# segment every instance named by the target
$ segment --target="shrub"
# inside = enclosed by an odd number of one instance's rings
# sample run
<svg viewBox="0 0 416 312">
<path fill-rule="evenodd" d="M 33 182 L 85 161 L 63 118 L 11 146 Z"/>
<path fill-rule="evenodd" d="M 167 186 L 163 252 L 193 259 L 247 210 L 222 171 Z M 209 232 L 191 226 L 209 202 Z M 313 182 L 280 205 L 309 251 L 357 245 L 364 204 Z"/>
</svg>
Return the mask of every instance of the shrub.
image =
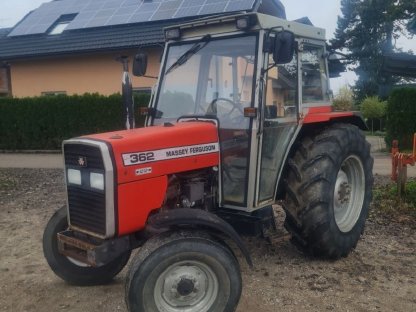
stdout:
<svg viewBox="0 0 416 312">
<path fill-rule="evenodd" d="M 0 98 L 0 149 L 16 150 L 23 149 L 60 149 L 62 141 L 69 138 L 93 133 L 120 130 L 124 127 L 122 115 L 122 98 L 120 94 L 105 96 L 94 94 L 67 96 L 63 95 L 50 97 L 46 96 L 29 98 Z M 141 95 L 136 97 L 136 109 L 148 105 L 149 95 Z M 136 126 L 143 126 L 143 120 L 136 111 Z"/>
<path fill-rule="evenodd" d="M 340 88 L 338 93 L 335 97 L 333 101 L 333 106 L 334 110 L 339 111 L 349 111 L 353 110 L 354 106 L 354 103 L 353 92 L 348 86 L 344 86 Z"/>
<path fill-rule="evenodd" d="M 361 107 L 361 111 L 363 115 L 367 120 L 367 121 L 371 121 L 371 128 L 372 134 L 374 131 L 374 121 L 375 119 L 379 120 L 379 122 L 380 126 L 378 130 L 382 130 L 382 120 L 386 113 L 386 109 L 387 103 L 379 100 L 381 99 L 375 96 L 373 97 L 368 97 L 362 102 Z"/>
<path fill-rule="evenodd" d="M 399 145 L 401 149 L 411 149 L 413 144 L 413 135 L 416 131 L 416 89 L 406 88 L 401 88 L 393 91 L 388 101 L 387 109 L 386 140 L 387 145 L 391 147 L 392 140 L 396 139 L 399 140 Z"/>
</svg>

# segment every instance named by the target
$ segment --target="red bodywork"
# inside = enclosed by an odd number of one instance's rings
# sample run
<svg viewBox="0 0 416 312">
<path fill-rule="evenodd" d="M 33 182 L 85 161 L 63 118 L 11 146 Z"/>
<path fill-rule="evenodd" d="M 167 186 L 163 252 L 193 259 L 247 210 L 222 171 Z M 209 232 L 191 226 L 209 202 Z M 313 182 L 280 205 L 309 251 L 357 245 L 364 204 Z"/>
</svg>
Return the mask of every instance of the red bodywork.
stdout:
<svg viewBox="0 0 416 312">
<path fill-rule="evenodd" d="M 165 198 L 169 174 L 188 171 L 219 165 L 218 136 L 218 128 L 213 122 L 182 122 L 174 125 L 158 126 L 124 131 L 120 131 L 87 136 L 83 138 L 104 141 L 112 146 L 117 173 L 118 236 L 120 236 L 141 230 L 144 226 L 150 213 L 160 208 Z M 206 144 L 218 147 L 204 154 L 190 155 L 189 151 L 196 151 L 193 146 L 200 146 Z M 171 153 L 170 149 L 179 149 L 178 154 L 167 159 L 157 159 L 165 154 Z M 147 158 L 144 163 L 126 163 L 130 158 L 137 159 L 142 156 Z M 153 157 L 147 156 L 153 153 Z M 186 149 L 188 153 L 184 154 Z"/>
<path fill-rule="evenodd" d="M 335 112 L 333 111 L 331 106 L 319 106 L 317 107 L 312 107 L 308 108 L 308 113 L 304 116 L 303 123 L 305 124 L 318 123 L 327 122 L 335 119 L 352 117 L 356 116 L 354 112 L 349 111 L 345 111 Z"/>
</svg>

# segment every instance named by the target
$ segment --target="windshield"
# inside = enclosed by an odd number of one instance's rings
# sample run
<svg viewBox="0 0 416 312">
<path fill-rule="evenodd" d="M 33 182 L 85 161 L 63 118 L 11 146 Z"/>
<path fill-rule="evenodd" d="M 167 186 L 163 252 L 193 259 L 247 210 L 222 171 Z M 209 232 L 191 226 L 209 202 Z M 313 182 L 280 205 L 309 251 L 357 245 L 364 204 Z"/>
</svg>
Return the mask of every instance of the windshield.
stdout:
<svg viewBox="0 0 416 312">
<path fill-rule="evenodd" d="M 167 60 L 156 105 L 157 113 L 153 124 L 160 124 L 167 121 L 174 122 L 181 116 L 198 115 L 214 115 L 220 119 L 221 128 L 247 128 L 249 119 L 243 117 L 243 108 L 251 105 L 252 99 L 256 49 L 256 36 L 246 36 L 207 41 L 194 53 L 189 54 L 189 50 L 194 46 L 195 42 L 169 46 Z M 186 62 L 177 61 L 185 55 Z"/>
</svg>

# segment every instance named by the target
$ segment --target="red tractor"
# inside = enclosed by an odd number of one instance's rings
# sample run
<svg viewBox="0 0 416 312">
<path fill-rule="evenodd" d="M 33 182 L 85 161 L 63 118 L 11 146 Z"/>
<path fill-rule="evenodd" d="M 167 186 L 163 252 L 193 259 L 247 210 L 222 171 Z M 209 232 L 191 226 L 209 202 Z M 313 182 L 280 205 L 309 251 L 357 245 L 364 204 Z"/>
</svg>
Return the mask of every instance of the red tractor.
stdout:
<svg viewBox="0 0 416 312">
<path fill-rule="evenodd" d="M 285 226 L 298 246 L 314 256 L 334 259 L 347 256 L 356 245 L 363 231 L 372 195 L 372 160 L 369 146 L 360 130 L 366 127 L 360 116 L 352 112 L 333 112 L 330 102 L 328 59 L 325 42 L 325 30 L 260 14 L 250 13 L 209 18 L 165 29 L 166 45 L 159 79 L 148 108 L 145 128 L 92 135 L 67 140 L 63 144 L 67 193 L 67 205 L 55 213 L 46 227 L 43 240 L 44 254 L 52 270 L 68 283 L 78 285 L 94 285 L 108 282 L 123 269 L 129 260 L 132 250 L 139 248 L 132 260 L 126 282 L 126 301 L 129 311 L 234 311 L 239 301 L 242 288 L 239 262 L 231 247 L 240 249 L 249 266 L 253 265 L 241 235 L 271 237 L 276 229 L 272 206 L 277 200 L 281 200 L 286 214 Z M 145 75 L 146 55 L 139 54 L 135 57 L 134 74 Z"/>
</svg>

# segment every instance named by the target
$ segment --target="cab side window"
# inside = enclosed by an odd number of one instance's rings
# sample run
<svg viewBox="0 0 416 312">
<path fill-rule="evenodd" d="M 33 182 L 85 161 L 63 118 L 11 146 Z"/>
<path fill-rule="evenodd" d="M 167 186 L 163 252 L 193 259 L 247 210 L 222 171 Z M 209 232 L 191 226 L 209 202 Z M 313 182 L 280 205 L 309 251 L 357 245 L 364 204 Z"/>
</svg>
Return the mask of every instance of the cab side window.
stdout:
<svg viewBox="0 0 416 312">
<path fill-rule="evenodd" d="M 303 101 L 304 104 L 316 102 L 329 101 L 328 90 L 328 78 L 326 72 L 325 60 L 323 55 L 324 51 L 323 47 L 309 46 L 305 44 L 303 51 L 301 55 L 302 77 Z"/>
<path fill-rule="evenodd" d="M 295 53 L 294 57 L 290 63 L 282 65 L 278 65 L 270 69 L 268 72 L 266 91 L 265 119 L 272 119 L 286 117 L 291 117 L 296 115 L 296 97 L 298 81 L 297 76 L 298 76 L 297 65 L 297 54 Z M 273 65 L 273 59 L 271 55 L 269 58 L 269 64 Z"/>
</svg>

